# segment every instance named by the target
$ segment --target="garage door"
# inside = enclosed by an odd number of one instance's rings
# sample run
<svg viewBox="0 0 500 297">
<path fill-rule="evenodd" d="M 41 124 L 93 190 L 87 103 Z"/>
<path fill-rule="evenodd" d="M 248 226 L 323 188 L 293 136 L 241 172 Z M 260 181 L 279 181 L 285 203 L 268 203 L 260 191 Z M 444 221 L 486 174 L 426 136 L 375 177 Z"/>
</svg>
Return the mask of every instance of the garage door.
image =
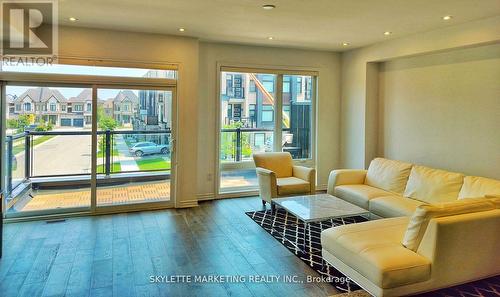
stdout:
<svg viewBox="0 0 500 297">
<path fill-rule="evenodd" d="M 71 119 L 61 119 L 61 126 L 71 126 Z"/>
<path fill-rule="evenodd" d="M 84 125 L 84 120 L 82 119 L 73 119 L 73 126 L 78 127 L 83 127 Z"/>
</svg>

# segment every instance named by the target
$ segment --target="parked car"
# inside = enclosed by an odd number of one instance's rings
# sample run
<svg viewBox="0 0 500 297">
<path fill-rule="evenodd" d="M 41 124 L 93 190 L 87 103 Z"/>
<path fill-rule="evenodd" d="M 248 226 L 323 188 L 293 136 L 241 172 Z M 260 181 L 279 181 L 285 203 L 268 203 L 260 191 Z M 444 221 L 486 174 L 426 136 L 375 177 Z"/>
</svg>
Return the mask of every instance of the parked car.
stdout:
<svg viewBox="0 0 500 297">
<path fill-rule="evenodd" d="M 161 145 L 151 142 L 138 142 L 129 149 L 130 153 L 135 156 L 140 157 L 147 154 L 168 154 L 170 150 L 168 145 Z"/>
<path fill-rule="evenodd" d="M 30 124 L 32 125 L 28 125 L 24 127 L 24 131 L 29 131 L 27 132 L 35 131 L 38 126 L 37 124 Z"/>
</svg>

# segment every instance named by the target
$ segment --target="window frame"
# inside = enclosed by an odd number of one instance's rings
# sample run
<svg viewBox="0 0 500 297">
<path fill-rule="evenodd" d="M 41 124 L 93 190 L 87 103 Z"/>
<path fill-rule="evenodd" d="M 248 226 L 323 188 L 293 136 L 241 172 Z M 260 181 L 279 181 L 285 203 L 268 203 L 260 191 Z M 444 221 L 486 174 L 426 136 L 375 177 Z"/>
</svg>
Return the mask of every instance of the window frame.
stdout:
<svg viewBox="0 0 500 297">
<path fill-rule="evenodd" d="M 317 130 L 317 96 L 320 68 L 300 67 L 289 68 L 281 66 L 257 66 L 245 64 L 217 62 L 216 99 L 216 110 L 217 118 L 220 119 L 223 112 L 224 102 L 220 99 L 224 92 L 225 88 L 225 78 L 227 72 L 240 73 L 266 74 L 277 75 L 274 91 L 276 103 L 274 106 L 275 110 L 275 126 L 273 132 L 273 138 L 276 137 L 273 145 L 273 151 L 282 151 L 282 143 L 276 139 L 280 139 L 283 132 L 282 119 L 283 89 L 283 75 L 295 75 L 310 76 L 312 84 L 311 101 L 311 109 L 310 148 L 310 152 L 307 158 L 299 159 L 293 159 L 294 164 L 308 166 L 312 167 L 316 166 Z M 223 123 L 217 119 L 215 128 L 216 138 L 216 148 L 215 153 L 216 169 L 214 181 L 216 192 L 216 197 L 220 198 L 237 196 L 241 194 L 248 195 L 247 193 L 257 193 L 257 189 L 253 187 L 221 188 L 221 172 L 226 170 L 245 169 L 254 168 L 254 163 L 250 161 L 244 160 L 237 162 L 226 162 L 220 159 L 220 154 Z M 294 93 L 294 87 L 292 82 L 289 90 Z M 253 89 L 249 86 L 249 93 Z M 255 109 L 261 109 L 258 105 Z"/>
</svg>

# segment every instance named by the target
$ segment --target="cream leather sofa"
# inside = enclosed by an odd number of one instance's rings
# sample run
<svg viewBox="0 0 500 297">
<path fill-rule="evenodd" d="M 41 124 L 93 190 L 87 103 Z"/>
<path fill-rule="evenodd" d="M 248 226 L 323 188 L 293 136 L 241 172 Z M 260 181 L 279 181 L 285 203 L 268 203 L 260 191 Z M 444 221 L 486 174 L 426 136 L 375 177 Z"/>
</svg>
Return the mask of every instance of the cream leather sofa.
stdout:
<svg viewBox="0 0 500 297">
<path fill-rule="evenodd" d="M 267 202 L 271 203 L 272 198 L 302 194 L 309 195 L 315 193 L 315 169 L 302 166 L 293 165 L 292 156 L 287 152 L 271 152 L 269 153 L 257 153 L 253 154 L 259 185 L 259 193 L 264 206 Z M 272 208 L 275 205 L 271 204 Z"/>
<path fill-rule="evenodd" d="M 386 159 L 374 159 L 367 170 L 333 170 L 330 176 L 328 191 L 331 194 L 368 209 L 379 216 L 388 218 L 332 228 L 322 231 L 321 238 L 323 258 L 374 296 L 401 296 L 435 290 L 500 274 L 500 258 L 498 254 L 500 247 L 500 197 L 500 181 L 448 172 Z"/>
<path fill-rule="evenodd" d="M 327 192 L 332 195 L 369 210 L 374 214 L 383 218 L 405 216 L 411 216 L 419 205 L 450 202 L 466 198 L 484 197 L 486 195 L 500 195 L 500 181 L 482 177 L 468 176 L 461 174 L 398 161 L 380 158 L 376 158 L 371 163 L 368 170 L 345 169 L 339 170 L 334 170 L 330 173 Z"/>
</svg>

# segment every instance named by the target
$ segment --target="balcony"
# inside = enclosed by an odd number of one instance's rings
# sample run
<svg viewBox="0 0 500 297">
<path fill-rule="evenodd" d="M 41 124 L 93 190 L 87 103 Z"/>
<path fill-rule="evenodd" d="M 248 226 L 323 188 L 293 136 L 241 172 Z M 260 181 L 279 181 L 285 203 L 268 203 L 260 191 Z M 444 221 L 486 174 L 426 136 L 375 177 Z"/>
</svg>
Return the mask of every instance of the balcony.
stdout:
<svg viewBox="0 0 500 297">
<path fill-rule="evenodd" d="M 257 189 L 258 183 L 252 156 L 253 153 L 268 152 L 275 151 L 273 138 L 274 132 L 272 129 L 241 127 L 243 128 L 235 128 L 221 129 L 220 157 L 220 188 L 221 192 L 236 192 Z M 282 128 L 281 151 L 290 152 L 294 159 L 306 159 L 310 158 L 310 134 L 309 129 Z"/>
<path fill-rule="evenodd" d="M 76 131 L 55 131 L 45 132 L 31 131 L 7 137 L 6 141 L 7 165 L 6 183 L 7 213 L 15 213 L 33 211 L 76 209 L 90 207 L 90 194 L 92 159 L 91 131 L 80 130 Z M 169 144 L 171 133 L 170 129 L 154 131 L 98 131 L 97 160 L 96 168 L 97 174 L 97 205 L 102 206 L 162 201 L 169 200 L 170 194 L 170 169 L 170 148 Z M 134 148 L 139 143 L 153 143 L 143 148 Z"/>
</svg>

